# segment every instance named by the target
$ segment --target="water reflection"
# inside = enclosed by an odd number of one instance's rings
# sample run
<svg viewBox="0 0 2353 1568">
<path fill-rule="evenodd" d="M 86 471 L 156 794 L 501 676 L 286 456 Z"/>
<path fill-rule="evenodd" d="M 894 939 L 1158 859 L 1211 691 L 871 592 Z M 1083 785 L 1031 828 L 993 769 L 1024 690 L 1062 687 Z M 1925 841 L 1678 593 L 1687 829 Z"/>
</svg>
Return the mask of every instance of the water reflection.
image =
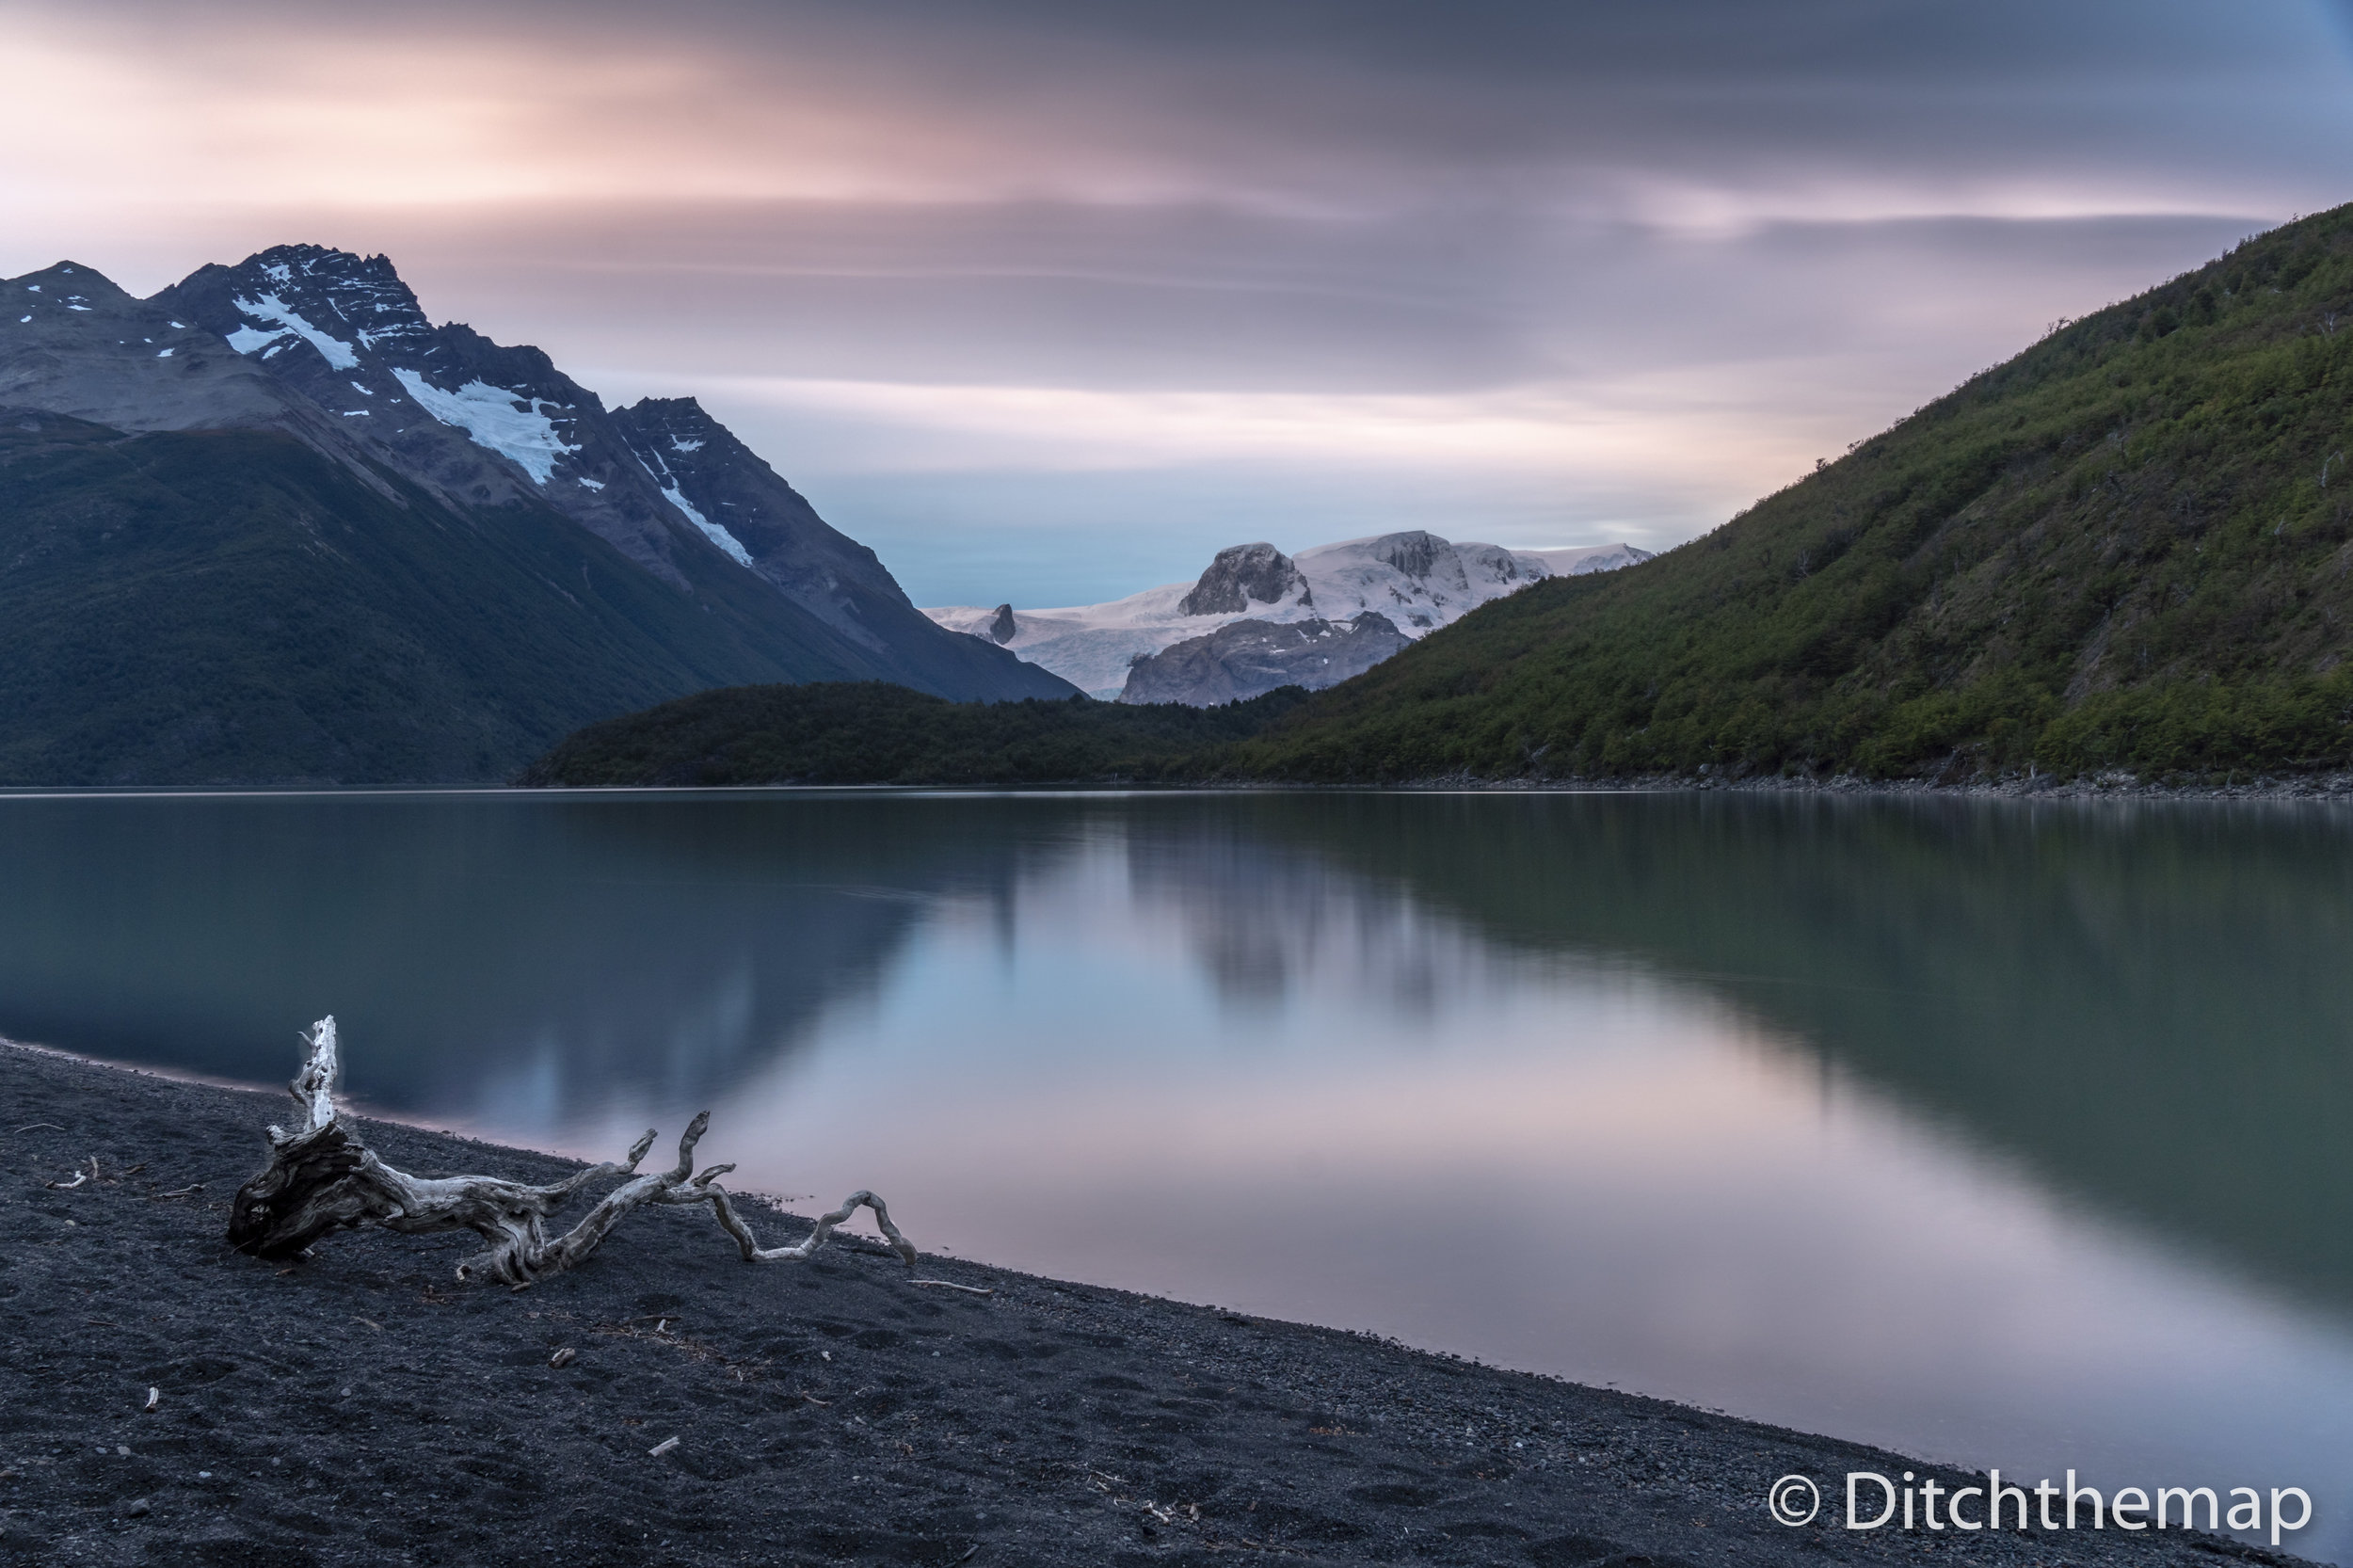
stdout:
<svg viewBox="0 0 2353 1568">
<path fill-rule="evenodd" d="M 753 1184 L 794 1193 L 883 1188 L 928 1241 L 1015 1265 L 1353 1326 L 1974 1462 L 2165 1484 L 2305 1485 L 2325 1510 L 2304 1550 L 2343 1553 L 2353 1435 L 2353 1271 L 2343 1157 L 2353 1094 L 2353 834 L 2328 810 L 1609 796 L 329 797 L 0 800 L 0 1033 L 240 1079 L 281 1079 L 296 1026 L 328 1009 L 344 1019 L 362 1096 L 424 1120 L 599 1155 L 712 1103 L 715 1143 Z"/>
</svg>

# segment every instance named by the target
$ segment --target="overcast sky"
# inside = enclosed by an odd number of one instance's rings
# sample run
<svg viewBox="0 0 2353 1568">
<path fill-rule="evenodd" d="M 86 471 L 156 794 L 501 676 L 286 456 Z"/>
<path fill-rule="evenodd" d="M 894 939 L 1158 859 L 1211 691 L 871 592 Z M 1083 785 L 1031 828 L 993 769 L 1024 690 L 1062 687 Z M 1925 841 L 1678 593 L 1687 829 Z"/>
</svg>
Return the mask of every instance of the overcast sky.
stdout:
<svg viewBox="0 0 2353 1568">
<path fill-rule="evenodd" d="M 1402 527 L 1522 546 L 1683 540 L 2071 317 L 2159 281 L 2288 216 L 2353 200 L 2353 15 L 2335 0 L 1646 0 L 1641 5 L 1452 0 L 681 0 L 655 5 L 493 0 L 374 7 L 0 2 L 0 276 L 72 257 L 144 294 L 200 265 L 296 239 L 391 254 L 433 315 L 539 346 L 610 401 L 692 391 L 895 570 L 920 603 L 1081 602 L 1194 575 L 1218 546 L 1265 537 L 1288 549 Z"/>
</svg>

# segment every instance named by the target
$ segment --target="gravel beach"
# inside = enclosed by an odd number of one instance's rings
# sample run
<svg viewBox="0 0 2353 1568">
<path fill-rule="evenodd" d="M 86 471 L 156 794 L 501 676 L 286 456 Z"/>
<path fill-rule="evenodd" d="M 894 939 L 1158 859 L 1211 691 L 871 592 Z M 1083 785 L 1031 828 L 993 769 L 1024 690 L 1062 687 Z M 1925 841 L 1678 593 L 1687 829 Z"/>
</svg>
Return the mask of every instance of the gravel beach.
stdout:
<svg viewBox="0 0 2353 1568">
<path fill-rule="evenodd" d="M 292 1102 L 0 1045 L 0 1564 L 823 1564 L 1465 1563 L 1566 1568 L 1909 1560 L 1977 1563 L 2294 1561 L 2208 1535 L 1844 1530 L 1836 1489 L 1849 1470 L 1972 1480 L 1859 1446 L 1409 1350 L 1371 1338 L 926 1257 L 916 1274 L 995 1292 L 922 1288 L 880 1246 L 852 1239 L 804 1263 L 744 1264 L 705 1209 L 635 1212 L 583 1268 L 524 1292 L 458 1285 L 452 1271 L 474 1239 L 337 1233 L 292 1268 L 236 1255 L 222 1240 L 229 1197 L 266 1159 L 262 1129 Z M 384 1159 L 413 1173 L 478 1172 L 546 1181 L 577 1164 L 383 1122 L 359 1124 Z M 1798 1473 L 1821 1483 L 1822 1514 L 1802 1528 L 1776 1524 L 1765 1505 L 1775 1479 Z M 806 1234 L 806 1221 L 747 1205 L 750 1221 L 772 1242 Z M 896 1220 L 922 1244 L 923 1194 L 889 1192 Z M 726 1107 L 706 1150 L 724 1159 Z"/>
</svg>

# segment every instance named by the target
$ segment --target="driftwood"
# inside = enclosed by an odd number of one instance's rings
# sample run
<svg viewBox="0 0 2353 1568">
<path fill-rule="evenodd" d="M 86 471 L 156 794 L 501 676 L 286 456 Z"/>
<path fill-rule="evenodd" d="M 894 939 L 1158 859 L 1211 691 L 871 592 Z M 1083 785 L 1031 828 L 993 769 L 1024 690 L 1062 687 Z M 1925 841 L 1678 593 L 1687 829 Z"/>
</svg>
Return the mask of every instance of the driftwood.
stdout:
<svg viewBox="0 0 2353 1568">
<path fill-rule="evenodd" d="M 715 1180 L 735 1167 L 727 1163 L 693 1173 L 693 1153 L 709 1124 L 708 1111 L 696 1116 L 681 1136 L 676 1167 L 656 1174 L 635 1174 L 657 1134 L 648 1129 L 622 1162 L 600 1163 L 556 1183 L 537 1186 L 486 1176 L 416 1177 L 387 1165 L 341 1122 L 332 1096 L 340 1068 L 335 1021 L 329 1016 L 303 1033 L 310 1053 L 289 1091 L 304 1110 L 298 1128 L 269 1127 L 271 1163 L 240 1189 L 232 1207 L 227 1237 L 235 1248 L 268 1259 L 297 1256 L 332 1230 L 373 1224 L 408 1235 L 472 1229 L 490 1244 L 457 1266 L 460 1280 L 498 1280 L 519 1289 L 578 1265 L 628 1212 L 644 1205 L 709 1205 L 747 1262 L 808 1258 L 860 1207 L 869 1208 L 892 1248 L 911 1269 L 918 1252 L 891 1222 L 883 1199 L 862 1190 L 819 1219 L 809 1237 L 795 1245 L 763 1249 Z M 569 1229 L 550 1240 L 544 1223 L 588 1185 L 610 1175 L 627 1176 Z"/>
</svg>

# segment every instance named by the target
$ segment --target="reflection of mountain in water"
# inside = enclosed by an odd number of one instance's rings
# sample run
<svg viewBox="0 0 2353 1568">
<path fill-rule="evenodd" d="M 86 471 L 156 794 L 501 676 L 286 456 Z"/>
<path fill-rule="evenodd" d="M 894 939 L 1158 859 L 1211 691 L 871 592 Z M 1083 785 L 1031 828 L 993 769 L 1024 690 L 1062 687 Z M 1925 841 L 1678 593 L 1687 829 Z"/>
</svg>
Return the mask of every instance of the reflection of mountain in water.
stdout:
<svg viewBox="0 0 2353 1568">
<path fill-rule="evenodd" d="M 1049 839 L 1007 832 L 984 803 L 840 797 L 795 802 L 509 798 L 441 797 L 16 801 L 0 812 L 0 1032 L 102 1056 L 264 1081 L 290 1072 L 295 1029 L 329 1010 L 345 1025 L 354 1092 L 387 1108 L 451 1112 L 479 1102 L 487 1080 L 548 1121 L 616 1096 L 687 1100 L 734 1082 L 747 1067 L 795 1047 L 828 1009 L 869 994 L 936 894 L 1008 898 L 1024 863 L 1055 850 Z"/>
<path fill-rule="evenodd" d="M 1093 847 L 1125 857 L 1133 916 L 1172 920 L 1231 1006 L 1303 1006 L 1344 984 L 1409 1011 L 1441 1009 L 1533 958 L 1629 959 L 1707 990 L 1977 1141 L 2010 1150 L 2059 1187 L 2343 1304 L 2353 1304 L 2353 824 L 2322 811 L 1669 796 L 1242 795 L 1063 799 L 822 795 L 783 798 L 488 796 L 7 801 L 0 810 L 0 1033 L 253 1080 L 284 1076 L 297 1026 L 330 1009 L 347 1025 L 356 1091 L 388 1107 L 456 1112 L 494 1089 L 511 1125 L 553 1126 L 607 1101 L 702 1102 L 806 1043 L 828 1013 L 869 997 L 930 910 L 947 898 L 990 900 L 1012 936 L 1023 887 Z"/>
<path fill-rule="evenodd" d="M 1232 801 L 1214 831 L 1322 853 L 1336 865 L 1465 917 L 1491 938 L 1520 950 L 1622 954 L 1704 985 L 1926 1113 L 2012 1152 L 2057 1184 L 2189 1244 L 2235 1256 L 2344 1306 L 2353 1302 L 2353 1179 L 2344 1151 L 2353 1144 L 2353 820 L 2327 808 L 2135 807 L 1718 796 L 1345 797 L 1286 795 Z"/>
<path fill-rule="evenodd" d="M 1370 877 L 1320 848 L 1273 836 L 1225 803 L 1168 802 L 1137 808 L 1124 824 L 1128 884 L 1145 912 L 1176 916 L 1189 945 L 1226 1007 L 1252 1012 L 1313 1004 L 1318 994 L 1377 1000 L 1406 1016 L 1431 1017 L 1458 996 L 1508 981 L 1506 973 L 1528 968 L 1525 952 L 1493 943 L 1456 915 L 1417 898 L 1394 877 Z"/>
</svg>

